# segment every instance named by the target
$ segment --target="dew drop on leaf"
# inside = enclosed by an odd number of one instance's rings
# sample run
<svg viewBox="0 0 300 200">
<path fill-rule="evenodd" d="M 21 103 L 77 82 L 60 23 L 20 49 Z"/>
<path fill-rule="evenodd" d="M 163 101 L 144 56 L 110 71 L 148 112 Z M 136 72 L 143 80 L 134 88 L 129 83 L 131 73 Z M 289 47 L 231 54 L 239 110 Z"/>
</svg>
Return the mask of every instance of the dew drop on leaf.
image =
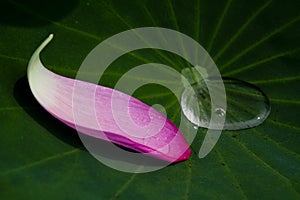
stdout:
<svg viewBox="0 0 300 200">
<path fill-rule="evenodd" d="M 269 115 L 271 108 L 268 98 L 262 90 L 252 84 L 239 80 L 230 78 L 216 79 L 212 77 L 204 77 L 207 75 L 200 75 L 199 70 L 184 69 L 181 74 L 188 80 L 192 87 L 185 87 L 181 96 L 181 106 L 184 114 L 195 126 L 209 128 L 211 117 L 211 101 L 208 89 L 205 83 L 209 83 L 212 89 L 216 91 L 220 90 L 222 82 L 223 81 L 226 93 L 227 109 L 223 109 L 222 107 L 217 107 L 214 111 L 218 117 L 225 117 L 225 122 L 223 130 L 238 130 L 255 127 L 261 124 Z"/>
</svg>

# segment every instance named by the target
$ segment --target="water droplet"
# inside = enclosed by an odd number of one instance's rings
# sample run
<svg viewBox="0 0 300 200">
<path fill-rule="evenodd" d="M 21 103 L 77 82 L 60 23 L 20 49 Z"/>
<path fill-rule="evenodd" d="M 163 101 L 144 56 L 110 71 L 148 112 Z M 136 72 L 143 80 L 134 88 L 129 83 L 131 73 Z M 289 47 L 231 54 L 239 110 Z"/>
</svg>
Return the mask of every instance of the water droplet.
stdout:
<svg viewBox="0 0 300 200">
<path fill-rule="evenodd" d="M 198 126 L 193 126 L 194 129 L 198 129 Z"/>
<path fill-rule="evenodd" d="M 194 124 L 200 127 L 214 127 L 214 123 L 210 121 L 212 116 L 211 109 L 212 108 L 210 95 L 206 83 L 216 92 L 221 89 L 222 81 L 225 87 L 226 93 L 227 108 L 218 107 L 214 109 L 214 114 L 220 117 L 226 117 L 223 130 L 237 130 L 249 128 L 257 126 L 263 122 L 269 115 L 271 108 L 268 98 L 259 88 L 249 83 L 235 79 L 223 78 L 223 80 L 208 78 L 204 80 L 198 78 L 198 83 L 193 80 L 188 82 L 191 83 L 191 87 L 185 87 L 181 97 L 181 105 L 184 115 Z M 199 74 L 195 74 L 186 76 L 187 70 L 182 74 L 188 79 L 191 77 L 200 76 Z M 195 71 L 191 70 L 187 73 L 195 73 Z"/>
</svg>

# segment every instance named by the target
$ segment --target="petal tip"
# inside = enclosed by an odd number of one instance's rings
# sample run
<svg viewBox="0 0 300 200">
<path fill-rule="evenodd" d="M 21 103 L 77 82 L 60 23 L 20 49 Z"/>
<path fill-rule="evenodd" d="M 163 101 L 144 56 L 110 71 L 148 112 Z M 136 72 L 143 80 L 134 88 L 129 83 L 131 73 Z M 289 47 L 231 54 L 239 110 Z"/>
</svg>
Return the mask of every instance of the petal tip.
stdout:
<svg viewBox="0 0 300 200">
<path fill-rule="evenodd" d="M 176 161 L 176 162 L 180 162 L 186 160 L 190 157 L 191 153 L 191 151 L 189 147 Z"/>
<path fill-rule="evenodd" d="M 48 37 L 48 39 L 52 40 L 54 36 L 54 34 L 52 32 Z"/>
</svg>

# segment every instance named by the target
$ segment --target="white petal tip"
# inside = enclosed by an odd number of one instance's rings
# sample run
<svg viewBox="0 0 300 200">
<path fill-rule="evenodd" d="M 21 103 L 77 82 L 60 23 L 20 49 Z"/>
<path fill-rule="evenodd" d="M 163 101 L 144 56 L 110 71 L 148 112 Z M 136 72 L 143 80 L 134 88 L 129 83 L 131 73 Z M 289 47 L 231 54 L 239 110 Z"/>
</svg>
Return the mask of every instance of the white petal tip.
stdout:
<svg viewBox="0 0 300 200">
<path fill-rule="evenodd" d="M 54 36 L 54 34 L 52 32 L 48 37 L 48 39 L 52 40 Z"/>
</svg>

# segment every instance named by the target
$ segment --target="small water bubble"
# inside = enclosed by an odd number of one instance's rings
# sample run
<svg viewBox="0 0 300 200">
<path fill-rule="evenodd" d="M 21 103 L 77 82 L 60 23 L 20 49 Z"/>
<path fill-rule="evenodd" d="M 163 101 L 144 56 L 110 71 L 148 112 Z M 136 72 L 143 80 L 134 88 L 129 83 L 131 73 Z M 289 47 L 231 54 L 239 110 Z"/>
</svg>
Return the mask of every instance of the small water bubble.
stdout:
<svg viewBox="0 0 300 200">
<path fill-rule="evenodd" d="M 224 117 L 226 113 L 226 111 L 222 108 L 217 108 L 216 107 L 215 112 L 219 117 Z"/>
<path fill-rule="evenodd" d="M 193 126 L 194 129 L 198 129 L 198 126 Z"/>
</svg>

